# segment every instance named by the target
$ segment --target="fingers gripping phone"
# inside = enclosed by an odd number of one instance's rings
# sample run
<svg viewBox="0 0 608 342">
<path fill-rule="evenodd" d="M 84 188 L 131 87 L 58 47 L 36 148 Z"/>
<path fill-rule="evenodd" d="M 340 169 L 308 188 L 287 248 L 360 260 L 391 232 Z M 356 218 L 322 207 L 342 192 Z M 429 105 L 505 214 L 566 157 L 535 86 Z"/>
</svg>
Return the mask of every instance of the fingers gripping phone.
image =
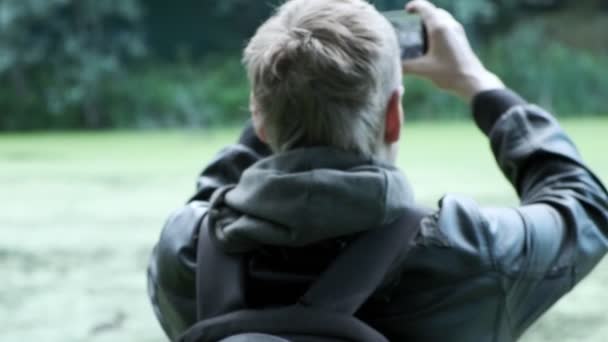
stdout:
<svg viewBox="0 0 608 342">
<path fill-rule="evenodd" d="M 425 55 L 428 50 L 428 42 L 427 33 L 422 18 L 417 15 L 408 13 L 403 10 L 397 10 L 393 11 L 382 12 L 382 13 L 394 27 L 396 32 L 401 50 L 401 60 L 407 60 L 417 58 Z"/>
</svg>

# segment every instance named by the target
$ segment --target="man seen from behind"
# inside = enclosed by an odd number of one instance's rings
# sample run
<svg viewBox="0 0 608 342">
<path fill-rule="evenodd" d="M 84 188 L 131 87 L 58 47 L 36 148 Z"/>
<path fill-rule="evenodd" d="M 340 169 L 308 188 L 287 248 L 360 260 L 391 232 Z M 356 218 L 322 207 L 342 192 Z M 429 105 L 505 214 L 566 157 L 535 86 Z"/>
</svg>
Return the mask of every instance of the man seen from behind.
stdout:
<svg viewBox="0 0 608 342">
<path fill-rule="evenodd" d="M 449 13 L 424 0 L 411 1 L 406 9 L 421 16 L 428 32 L 429 52 L 423 57 L 401 63 L 397 37 L 389 22 L 369 4 L 362 0 L 290 0 L 257 30 L 244 52 L 244 63 L 250 80 L 252 124 L 245 129 L 238 143 L 219 152 L 198 178 L 196 194 L 168 220 L 152 256 L 149 271 L 150 294 L 158 319 L 172 340 L 196 321 L 195 276 L 198 231 L 208 229 L 227 254 L 267 253 L 270 264 L 295 271 L 321 269 L 356 235 L 394 221 L 405 208 L 414 207 L 413 188 L 395 165 L 404 122 L 402 74 L 418 75 L 471 104 L 475 123 L 488 138 L 497 163 L 518 194 L 521 202 L 517 208 L 487 208 L 464 196 L 447 195 L 412 228 L 418 230 L 411 250 L 399 260 L 381 287 L 356 315 L 393 341 L 515 341 L 541 315 L 591 271 L 608 251 L 608 194 L 598 178 L 587 167 L 572 142 L 551 114 L 519 97 L 484 67 L 469 45 L 463 28 Z M 252 308 L 298 300 L 278 291 L 269 291 L 260 286 L 251 304 Z M 251 284 L 260 283 L 261 271 L 251 268 L 247 276 Z M 219 217 L 211 222 L 207 218 L 210 212 Z"/>
</svg>

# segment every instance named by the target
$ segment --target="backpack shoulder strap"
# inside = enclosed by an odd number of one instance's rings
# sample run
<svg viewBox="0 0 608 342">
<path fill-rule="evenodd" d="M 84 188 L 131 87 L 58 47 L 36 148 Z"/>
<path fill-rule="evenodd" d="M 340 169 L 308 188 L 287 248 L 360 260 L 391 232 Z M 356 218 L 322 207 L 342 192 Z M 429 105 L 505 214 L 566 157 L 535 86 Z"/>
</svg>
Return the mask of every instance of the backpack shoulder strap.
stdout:
<svg viewBox="0 0 608 342">
<path fill-rule="evenodd" d="M 395 222 L 366 232 L 353 241 L 329 266 L 313 284 L 297 304 L 349 315 L 354 314 L 359 308 L 378 288 L 397 259 L 407 253 L 411 247 L 411 242 L 418 231 L 420 221 L 430 211 L 416 208 L 408 208 Z M 216 244 L 215 240 L 209 230 L 210 225 L 202 223 L 199 232 L 196 278 L 197 312 L 198 321 L 246 308 L 245 289 L 244 259 L 242 255 L 232 255 L 224 253 Z"/>
<path fill-rule="evenodd" d="M 204 220 L 209 219 L 207 215 L 200 226 L 199 231 L 197 251 L 196 280 L 196 294 L 197 316 L 199 321 L 234 311 L 245 309 L 245 290 L 244 259 L 242 255 L 233 255 L 225 253 L 217 246 L 215 240 L 210 231 L 210 225 Z"/>
<path fill-rule="evenodd" d="M 429 214 L 428 210 L 417 208 L 408 208 L 399 219 L 392 223 L 369 231 L 363 234 L 349 245 L 330 265 L 314 283 L 300 300 L 299 305 L 315 307 L 330 311 L 349 315 L 353 315 L 378 288 L 398 258 L 408 253 L 411 248 L 411 243 L 419 229 L 421 219 Z"/>
</svg>

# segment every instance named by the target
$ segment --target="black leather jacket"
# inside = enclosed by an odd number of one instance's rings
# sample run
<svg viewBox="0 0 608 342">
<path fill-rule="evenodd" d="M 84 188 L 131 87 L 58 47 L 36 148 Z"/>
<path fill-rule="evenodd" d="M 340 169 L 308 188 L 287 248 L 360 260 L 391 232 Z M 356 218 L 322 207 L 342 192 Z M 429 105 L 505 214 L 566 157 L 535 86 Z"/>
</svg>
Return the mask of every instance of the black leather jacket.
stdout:
<svg viewBox="0 0 608 342">
<path fill-rule="evenodd" d="M 521 200 L 521 206 L 512 208 L 486 208 L 465 197 L 449 195 L 442 199 L 439 207 L 421 221 L 415 246 L 386 283 L 359 312 L 358 316 L 395 341 L 515 341 L 546 310 L 590 272 L 608 250 L 608 195 L 600 181 L 584 164 L 574 145 L 551 115 L 539 108 L 528 104 L 509 90 L 499 90 L 479 94 L 474 101 L 474 115 L 479 128 L 488 135 L 498 165 L 516 190 Z M 255 162 L 269 154 L 268 148 L 255 139 L 250 129 L 243 134 L 240 144 L 223 150 L 199 177 L 198 191 L 194 198 L 170 218 L 152 255 L 148 275 L 150 297 L 159 320 L 170 338 L 174 338 L 195 321 L 195 287 L 196 239 L 201 217 L 207 214 L 208 202 L 214 191 L 223 185 L 238 183 L 241 173 Z"/>
</svg>

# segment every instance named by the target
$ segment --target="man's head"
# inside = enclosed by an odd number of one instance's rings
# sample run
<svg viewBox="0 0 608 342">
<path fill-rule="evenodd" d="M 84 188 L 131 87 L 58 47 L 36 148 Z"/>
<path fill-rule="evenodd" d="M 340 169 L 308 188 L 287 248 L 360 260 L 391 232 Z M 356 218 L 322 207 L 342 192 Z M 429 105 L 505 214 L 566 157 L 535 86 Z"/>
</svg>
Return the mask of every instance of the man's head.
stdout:
<svg viewBox="0 0 608 342">
<path fill-rule="evenodd" d="M 290 0 L 279 8 L 276 14 L 261 26 L 244 51 L 244 60 L 252 87 L 251 105 L 256 133 L 277 152 L 305 146 L 331 146 L 365 155 L 391 159 L 392 147 L 399 138 L 402 116 L 401 102 L 402 82 L 399 48 L 396 35 L 389 22 L 369 4 L 362 0 Z"/>
</svg>

